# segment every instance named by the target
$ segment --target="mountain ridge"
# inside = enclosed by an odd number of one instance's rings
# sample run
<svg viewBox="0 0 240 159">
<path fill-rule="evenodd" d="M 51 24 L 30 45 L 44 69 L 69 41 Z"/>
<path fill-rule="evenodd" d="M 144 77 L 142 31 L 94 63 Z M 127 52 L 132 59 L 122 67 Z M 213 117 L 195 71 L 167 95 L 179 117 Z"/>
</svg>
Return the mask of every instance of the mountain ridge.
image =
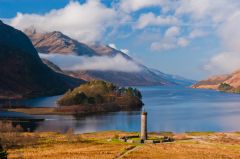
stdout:
<svg viewBox="0 0 240 159">
<path fill-rule="evenodd" d="M 112 71 L 86 70 L 70 71 L 63 70 L 66 74 L 80 79 L 87 80 L 92 80 L 94 79 L 103 80 L 124 86 L 137 85 L 141 86 L 148 85 L 148 86 L 153 85 L 176 85 L 179 83 L 174 82 L 172 77 L 171 80 L 169 80 L 155 73 L 150 69 L 143 65 L 136 62 L 133 58 L 122 52 L 116 49 L 104 45 L 98 44 L 88 45 L 77 41 L 59 32 L 60 36 L 56 36 L 52 39 L 51 36 L 45 36 L 47 35 L 51 35 L 55 33 L 55 32 L 42 33 L 38 33 L 36 30 L 32 31 L 24 31 L 29 37 L 32 41 L 38 51 L 39 52 L 43 53 L 42 46 L 47 46 L 45 53 L 50 54 L 55 53 L 68 55 L 89 56 L 89 57 L 94 56 L 103 56 L 114 57 L 117 55 L 122 55 L 125 59 L 135 63 L 135 64 L 141 68 L 141 72 L 134 72 Z M 56 45 L 55 41 L 65 41 L 67 37 L 67 40 L 76 42 L 80 45 L 87 46 L 85 47 L 81 47 L 93 51 L 90 55 L 83 50 L 71 49 L 67 49 L 67 53 L 64 45 L 62 47 L 60 42 Z M 57 52 L 51 52 L 51 50 L 57 49 L 64 49 Z M 81 52 L 75 52 L 79 50 Z"/>
<path fill-rule="evenodd" d="M 43 53 L 50 53 L 67 54 L 71 54 L 75 53 L 77 55 L 86 55 L 91 56 L 95 55 L 95 52 L 91 48 L 86 45 L 75 40 L 65 35 L 58 31 L 55 31 L 42 34 L 44 33 L 41 33 L 37 32 L 34 28 L 32 28 L 24 30 L 24 32 L 31 40 L 34 46 L 37 48 L 38 52 Z M 54 46 L 54 47 L 51 46 L 55 45 Z"/>
</svg>

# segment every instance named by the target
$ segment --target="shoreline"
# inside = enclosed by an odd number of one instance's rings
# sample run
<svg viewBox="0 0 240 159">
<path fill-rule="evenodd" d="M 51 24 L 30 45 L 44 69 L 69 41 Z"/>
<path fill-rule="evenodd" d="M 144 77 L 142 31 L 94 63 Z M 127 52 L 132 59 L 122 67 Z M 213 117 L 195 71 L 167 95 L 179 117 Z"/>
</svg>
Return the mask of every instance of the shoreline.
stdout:
<svg viewBox="0 0 240 159">
<path fill-rule="evenodd" d="M 84 106 L 82 110 L 81 111 L 77 111 L 75 110 L 79 108 L 79 106 L 63 106 L 59 107 L 55 107 L 57 108 L 49 107 L 25 107 L 11 108 L 1 109 L 8 112 L 15 112 L 22 113 L 30 115 L 88 115 L 97 114 L 114 112 L 125 111 L 132 111 L 136 110 L 139 111 L 142 109 L 138 108 L 120 109 L 114 109 L 105 107 L 105 108 L 98 110 L 94 109 L 94 107 L 92 106 Z M 93 109 L 88 109 L 89 107 Z M 96 107 L 98 107 L 97 105 Z"/>
</svg>

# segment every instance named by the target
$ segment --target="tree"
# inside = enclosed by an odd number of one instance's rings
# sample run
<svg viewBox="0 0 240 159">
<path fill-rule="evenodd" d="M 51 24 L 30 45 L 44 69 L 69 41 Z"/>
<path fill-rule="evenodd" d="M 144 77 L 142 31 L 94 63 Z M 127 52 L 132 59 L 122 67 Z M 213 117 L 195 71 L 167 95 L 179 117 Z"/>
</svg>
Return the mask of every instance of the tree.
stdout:
<svg viewBox="0 0 240 159">
<path fill-rule="evenodd" d="M 0 159 L 7 159 L 7 153 L 3 148 L 0 142 Z"/>
<path fill-rule="evenodd" d="M 86 93 L 80 92 L 76 94 L 73 99 L 74 100 L 74 104 L 77 104 L 75 105 L 80 104 L 84 104 L 88 103 L 88 97 L 84 94 Z"/>
<path fill-rule="evenodd" d="M 98 95 L 95 96 L 95 101 L 98 105 L 99 104 L 104 102 L 104 100 L 102 96 L 98 94 Z"/>
<path fill-rule="evenodd" d="M 140 99 L 142 99 L 142 95 L 140 91 L 135 88 L 134 91 L 134 95 Z"/>
<path fill-rule="evenodd" d="M 134 91 L 132 87 L 128 87 L 125 91 L 126 95 L 127 95 L 131 97 L 135 96 L 134 93 Z"/>
<path fill-rule="evenodd" d="M 88 104 L 95 104 L 96 102 L 94 97 L 89 97 L 88 100 Z"/>
<path fill-rule="evenodd" d="M 230 85 L 226 83 L 221 83 L 218 88 L 220 91 L 228 91 L 233 89 L 234 88 Z"/>
</svg>

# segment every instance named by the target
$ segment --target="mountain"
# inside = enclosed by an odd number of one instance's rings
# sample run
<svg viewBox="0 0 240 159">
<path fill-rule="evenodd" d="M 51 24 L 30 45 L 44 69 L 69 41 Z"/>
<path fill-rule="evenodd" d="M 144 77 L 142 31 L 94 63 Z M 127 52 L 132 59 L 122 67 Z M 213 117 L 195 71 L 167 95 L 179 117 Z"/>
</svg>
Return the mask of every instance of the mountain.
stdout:
<svg viewBox="0 0 240 159">
<path fill-rule="evenodd" d="M 170 82 L 151 72 L 152 71 L 144 70 L 146 71 L 136 72 L 131 72 L 111 71 L 67 71 L 66 73 L 71 76 L 85 80 L 89 81 L 92 80 L 96 79 L 99 80 L 103 80 L 117 84 L 121 86 L 141 86 L 160 85 L 174 85 L 177 83 L 171 82 Z"/>
<path fill-rule="evenodd" d="M 33 44 L 39 53 L 45 53 L 50 54 L 54 53 L 67 55 L 69 54 L 81 56 L 115 56 L 118 54 L 120 54 L 125 57 L 129 59 L 131 59 L 130 57 L 120 51 L 119 51 L 108 46 L 101 45 L 95 44 L 91 45 L 87 45 L 83 43 L 77 41 L 69 37 L 58 31 L 56 31 L 44 33 L 37 32 L 33 27 L 27 28 L 29 29 L 24 30 L 24 32 L 31 40 Z"/>
<path fill-rule="evenodd" d="M 62 68 L 60 68 L 56 65 L 50 61 L 46 59 L 42 58 L 42 60 L 41 58 L 42 62 L 54 71 L 58 73 L 65 74 L 65 72 L 60 69 Z"/>
<path fill-rule="evenodd" d="M 76 79 L 56 72 L 52 70 L 46 65 L 43 63 L 34 47 L 29 39 L 25 34 L 20 31 L 9 26 L 0 21 L 0 78 L 0 99 L 18 98 L 22 98 L 52 95 L 62 94 L 69 89 L 79 85 L 79 84 L 84 82 L 82 80 Z"/>
<path fill-rule="evenodd" d="M 194 80 L 190 80 L 185 78 L 178 75 L 172 75 L 163 73 L 160 71 L 155 69 L 151 69 L 151 71 L 158 75 L 159 76 L 160 76 L 164 79 L 168 81 L 170 81 L 176 83 L 178 85 L 189 86 L 197 82 Z"/>
<path fill-rule="evenodd" d="M 99 44 L 89 45 L 79 42 L 65 35 L 60 32 L 54 31 L 56 32 L 40 33 L 35 30 L 31 28 L 24 31 L 32 41 L 38 52 L 49 54 L 55 53 L 68 55 L 89 56 L 89 57 L 94 56 L 103 56 L 114 57 L 117 55 L 122 55 L 125 59 L 130 61 L 134 63 L 140 67 L 142 71 L 136 72 L 110 71 L 88 70 L 80 71 L 68 71 L 64 70 L 65 73 L 69 75 L 80 79 L 87 80 L 91 80 L 95 79 L 108 81 L 122 86 L 145 85 L 170 85 L 183 84 L 176 80 L 179 78 L 175 78 L 165 75 L 167 74 L 160 73 L 160 71 L 156 72 L 151 70 L 145 66 L 140 64 L 135 61 L 131 57 L 124 53 L 111 47 Z"/>
<path fill-rule="evenodd" d="M 124 53 L 116 49 L 112 48 L 109 46 L 97 44 L 93 44 L 95 45 L 90 45 L 91 48 L 95 51 L 96 55 L 103 56 L 108 56 L 113 57 L 117 55 L 121 55 L 127 59 L 130 60 L 134 60 L 131 57 Z"/>
<path fill-rule="evenodd" d="M 220 85 L 224 83 L 225 84 L 229 85 L 230 86 L 234 89 L 236 89 L 240 88 L 240 70 L 237 71 L 230 74 L 217 76 L 210 77 L 209 79 L 204 80 L 200 81 L 192 86 L 194 88 L 199 88 L 214 89 L 218 90 Z"/>
<path fill-rule="evenodd" d="M 74 53 L 77 55 L 84 55 L 91 56 L 96 55 L 94 50 L 84 44 L 72 39 L 65 35 L 60 32 L 56 31 L 47 33 L 39 33 L 32 27 L 28 29 L 27 29 L 24 31 L 26 35 L 30 38 L 34 46 L 37 48 L 38 52 L 43 53 L 51 53 L 66 54 L 70 54 Z"/>
</svg>

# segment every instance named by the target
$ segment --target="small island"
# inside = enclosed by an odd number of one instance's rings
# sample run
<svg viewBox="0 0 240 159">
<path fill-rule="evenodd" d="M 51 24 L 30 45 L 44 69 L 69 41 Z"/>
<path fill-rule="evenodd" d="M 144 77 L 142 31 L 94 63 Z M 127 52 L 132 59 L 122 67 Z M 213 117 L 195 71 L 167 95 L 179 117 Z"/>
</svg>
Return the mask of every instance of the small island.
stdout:
<svg viewBox="0 0 240 159">
<path fill-rule="evenodd" d="M 125 110 L 140 110 L 143 105 L 142 100 L 141 102 L 142 97 L 141 92 L 135 88 L 130 87 L 124 88 L 126 87 L 119 87 L 111 83 L 99 80 L 94 80 L 83 84 L 76 88 L 65 93 L 57 102 L 59 106 L 56 110 L 58 112 L 69 112 L 73 114 L 88 114 L 102 112 L 109 112 Z"/>
<path fill-rule="evenodd" d="M 57 101 L 58 107 L 38 107 L 20 106 L 16 106 L 6 107 L 5 110 L 9 111 L 18 112 L 35 115 L 86 115 L 99 113 L 110 112 L 122 111 L 139 110 L 141 109 L 143 105 L 141 92 L 138 89 L 130 87 L 120 87 L 115 85 L 111 83 L 100 80 L 93 80 L 79 86 L 74 89 L 68 91 Z"/>
</svg>

